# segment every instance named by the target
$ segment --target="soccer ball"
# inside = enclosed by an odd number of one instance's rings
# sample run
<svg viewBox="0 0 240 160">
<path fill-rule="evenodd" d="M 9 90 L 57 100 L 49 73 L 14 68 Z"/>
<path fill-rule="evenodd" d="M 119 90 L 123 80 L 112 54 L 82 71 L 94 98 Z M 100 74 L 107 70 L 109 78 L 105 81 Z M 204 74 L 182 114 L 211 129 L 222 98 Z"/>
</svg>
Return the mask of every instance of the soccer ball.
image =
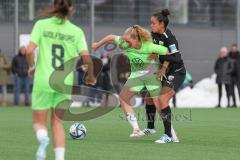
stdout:
<svg viewBox="0 0 240 160">
<path fill-rule="evenodd" d="M 73 140 L 74 139 L 82 139 L 86 137 L 86 133 L 87 133 L 86 127 L 82 124 L 78 122 L 76 123 L 75 123 L 72 125 L 71 126 L 69 132 L 69 133 Z"/>
</svg>

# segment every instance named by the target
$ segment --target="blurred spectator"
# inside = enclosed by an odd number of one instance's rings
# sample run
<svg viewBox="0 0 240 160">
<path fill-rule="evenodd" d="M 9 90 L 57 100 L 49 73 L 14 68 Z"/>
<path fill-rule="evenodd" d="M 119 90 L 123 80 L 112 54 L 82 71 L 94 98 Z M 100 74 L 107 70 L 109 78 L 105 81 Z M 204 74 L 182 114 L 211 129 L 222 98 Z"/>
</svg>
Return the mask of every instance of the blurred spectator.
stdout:
<svg viewBox="0 0 240 160">
<path fill-rule="evenodd" d="M 99 77 L 98 77 L 101 72 L 102 66 L 103 68 L 102 60 L 100 58 L 92 56 L 93 63 L 94 67 L 94 74 L 97 78 L 97 82 L 95 86 L 89 85 L 88 86 L 90 89 L 90 93 L 89 91 L 90 97 L 90 103 L 89 101 L 90 106 L 97 107 L 101 105 L 102 94 L 98 92 L 99 84 Z"/>
<path fill-rule="evenodd" d="M 76 65 L 78 76 L 77 74 L 78 78 L 78 85 L 84 85 L 83 77 L 84 77 L 85 72 L 82 59 L 80 59 L 77 61 L 77 65 Z"/>
<path fill-rule="evenodd" d="M 109 74 L 110 68 L 110 64 L 111 62 L 109 57 L 107 56 L 109 55 L 102 55 L 101 58 L 103 65 L 103 67 L 99 77 L 99 85 L 101 85 L 101 89 L 109 91 L 111 88 L 111 83 Z"/>
<path fill-rule="evenodd" d="M 103 67 L 101 72 L 99 76 L 98 84 L 99 88 L 106 91 L 110 91 L 111 89 L 111 82 L 109 74 L 110 70 L 110 64 L 111 62 L 109 56 L 107 54 L 103 54 L 101 57 L 102 63 L 103 63 Z M 107 104 L 108 100 L 108 94 L 104 94 L 102 98 L 104 103 Z"/>
<path fill-rule="evenodd" d="M 112 59 L 111 73 L 111 77 L 114 88 L 117 93 L 121 93 L 120 92 L 123 86 L 126 82 L 131 72 L 130 64 L 128 59 L 126 55 L 122 54 L 118 54 L 117 56 L 113 56 Z"/>
<path fill-rule="evenodd" d="M 231 52 L 230 50 L 229 56 L 231 60 L 231 62 L 234 67 L 232 74 L 232 89 L 235 95 L 235 86 L 237 86 L 239 97 L 240 99 L 240 54 L 239 52 L 236 44 L 233 44 L 231 47 Z M 235 106 L 236 108 L 236 105 Z"/>
<path fill-rule="evenodd" d="M 77 70 L 78 75 L 77 73 L 78 79 L 77 77 L 78 82 L 78 86 L 79 85 L 82 87 L 80 93 L 81 93 L 82 98 L 81 96 L 80 100 L 81 101 L 83 106 L 87 106 L 89 105 L 88 90 L 88 89 L 83 87 L 84 86 L 85 86 L 84 80 L 83 80 L 85 73 L 87 69 L 87 66 L 84 65 L 82 59 L 79 59 L 76 66 Z"/>
<path fill-rule="evenodd" d="M 78 85 L 82 86 L 81 91 L 81 97 L 80 101 L 82 102 L 83 106 L 99 106 L 100 104 L 99 102 L 100 96 L 98 92 L 96 90 L 98 86 L 98 81 L 97 84 L 94 86 L 85 84 L 84 80 L 84 76 L 87 70 L 88 66 L 83 64 L 83 61 L 80 59 L 79 59 L 76 66 L 78 74 Z M 99 74 L 102 67 L 102 63 L 100 59 L 93 56 L 92 57 L 94 69 L 94 74 L 97 78 L 98 73 Z M 86 87 L 83 87 L 84 86 Z"/>
<path fill-rule="evenodd" d="M 230 97 L 232 97 L 233 101 L 233 106 L 237 106 L 236 105 L 235 95 L 232 86 L 232 75 L 231 77 L 234 68 L 233 67 L 233 63 L 232 65 L 231 60 L 228 56 L 228 51 L 226 47 L 222 47 L 220 50 L 220 56 L 216 61 L 214 69 L 216 74 L 217 74 L 216 82 L 218 85 L 218 93 L 219 97 L 218 99 L 218 103 L 217 107 L 221 107 L 222 89 L 222 87 L 224 84 L 226 91 L 228 103 L 227 106 L 230 107 Z"/>
<path fill-rule="evenodd" d="M 26 60 L 26 49 L 25 47 L 21 47 L 19 50 L 19 51 L 18 55 L 15 56 L 12 61 L 12 73 L 13 73 L 15 77 L 14 76 L 15 82 L 15 88 L 14 103 L 15 105 L 19 105 L 19 98 L 21 87 L 23 87 L 25 100 L 25 105 L 28 106 L 30 105 L 29 100 L 29 85 L 28 68 L 28 64 Z"/>
<path fill-rule="evenodd" d="M 10 68 L 10 64 L 7 58 L 1 51 L 1 48 L 0 51 L 0 85 L 2 92 L 1 104 L 0 104 L 1 106 L 5 106 L 6 105 L 7 91 L 7 82 L 9 81 L 8 78 L 8 74 L 11 67 Z"/>
</svg>

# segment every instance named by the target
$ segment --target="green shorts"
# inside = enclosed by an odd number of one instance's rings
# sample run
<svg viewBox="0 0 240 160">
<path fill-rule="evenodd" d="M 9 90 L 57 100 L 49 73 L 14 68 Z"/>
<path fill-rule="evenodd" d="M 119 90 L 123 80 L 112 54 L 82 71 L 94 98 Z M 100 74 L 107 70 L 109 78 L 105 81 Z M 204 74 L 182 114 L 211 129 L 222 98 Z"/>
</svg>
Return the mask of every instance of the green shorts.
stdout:
<svg viewBox="0 0 240 160">
<path fill-rule="evenodd" d="M 59 94 L 61 93 L 55 92 L 38 91 L 33 91 L 32 96 L 32 109 L 35 110 L 48 110 L 54 108 L 56 108 L 59 103 L 64 100 L 69 100 L 71 96 L 69 95 Z"/>
<path fill-rule="evenodd" d="M 152 98 L 160 95 L 162 87 L 162 85 L 161 81 L 157 79 L 156 75 L 150 75 L 152 76 L 147 75 L 149 76 L 137 77 L 139 78 L 133 78 L 130 76 L 124 86 L 126 86 L 130 88 L 130 90 L 136 93 L 139 93 L 145 86 L 146 88 L 150 94 L 151 99 Z"/>
</svg>

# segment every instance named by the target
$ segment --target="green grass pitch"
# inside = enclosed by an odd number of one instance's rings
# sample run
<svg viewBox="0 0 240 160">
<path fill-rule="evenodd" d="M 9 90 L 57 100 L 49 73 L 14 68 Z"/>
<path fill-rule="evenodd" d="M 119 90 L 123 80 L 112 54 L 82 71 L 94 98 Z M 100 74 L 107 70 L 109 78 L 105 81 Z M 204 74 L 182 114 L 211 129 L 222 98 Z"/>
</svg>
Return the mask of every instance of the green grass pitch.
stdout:
<svg viewBox="0 0 240 160">
<path fill-rule="evenodd" d="M 168 144 L 162 145 L 154 144 L 154 140 L 156 140 L 163 131 L 163 127 L 158 117 L 156 126 L 158 130 L 158 134 L 134 140 L 129 140 L 128 137 L 131 132 L 131 128 L 124 118 L 124 116 L 119 108 L 99 118 L 90 121 L 82 122 L 87 127 L 87 137 L 83 140 L 73 140 L 69 137 L 68 132 L 69 126 L 74 122 L 63 122 L 67 133 L 66 148 L 66 160 L 160 160 L 227 160 L 240 160 L 240 109 L 174 109 L 174 127 L 178 134 L 181 141 L 179 144 Z M 27 108 L 6 107 L 8 108 L 0 108 L 0 160 L 31 160 L 35 159 L 35 152 L 37 148 L 37 144 L 32 127 L 32 119 L 31 110 Z M 141 128 L 144 128 L 146 123 L 143 108 L 136 109 Z M 48 160 L 54 160 L 54 154 L 52 144 L 49 145 L 48 152 Z"/>
</svg>

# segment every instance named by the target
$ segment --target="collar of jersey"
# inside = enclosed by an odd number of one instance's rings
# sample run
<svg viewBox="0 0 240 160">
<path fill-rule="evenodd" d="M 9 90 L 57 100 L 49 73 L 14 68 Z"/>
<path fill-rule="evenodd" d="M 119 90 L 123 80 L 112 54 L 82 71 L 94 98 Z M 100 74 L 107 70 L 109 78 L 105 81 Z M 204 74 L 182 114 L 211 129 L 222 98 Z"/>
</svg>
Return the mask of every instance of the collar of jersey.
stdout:
<svg viewBox="0 0 240 160">
<path fill-rule="evenodd" d="M 53 22 L 57 24 L 61 24 L 65 23 L 69 21 L 68 19 L 64 20 L 61 19 L 55 16 L 53 16 L 52 19 Z"/>
</svg>

